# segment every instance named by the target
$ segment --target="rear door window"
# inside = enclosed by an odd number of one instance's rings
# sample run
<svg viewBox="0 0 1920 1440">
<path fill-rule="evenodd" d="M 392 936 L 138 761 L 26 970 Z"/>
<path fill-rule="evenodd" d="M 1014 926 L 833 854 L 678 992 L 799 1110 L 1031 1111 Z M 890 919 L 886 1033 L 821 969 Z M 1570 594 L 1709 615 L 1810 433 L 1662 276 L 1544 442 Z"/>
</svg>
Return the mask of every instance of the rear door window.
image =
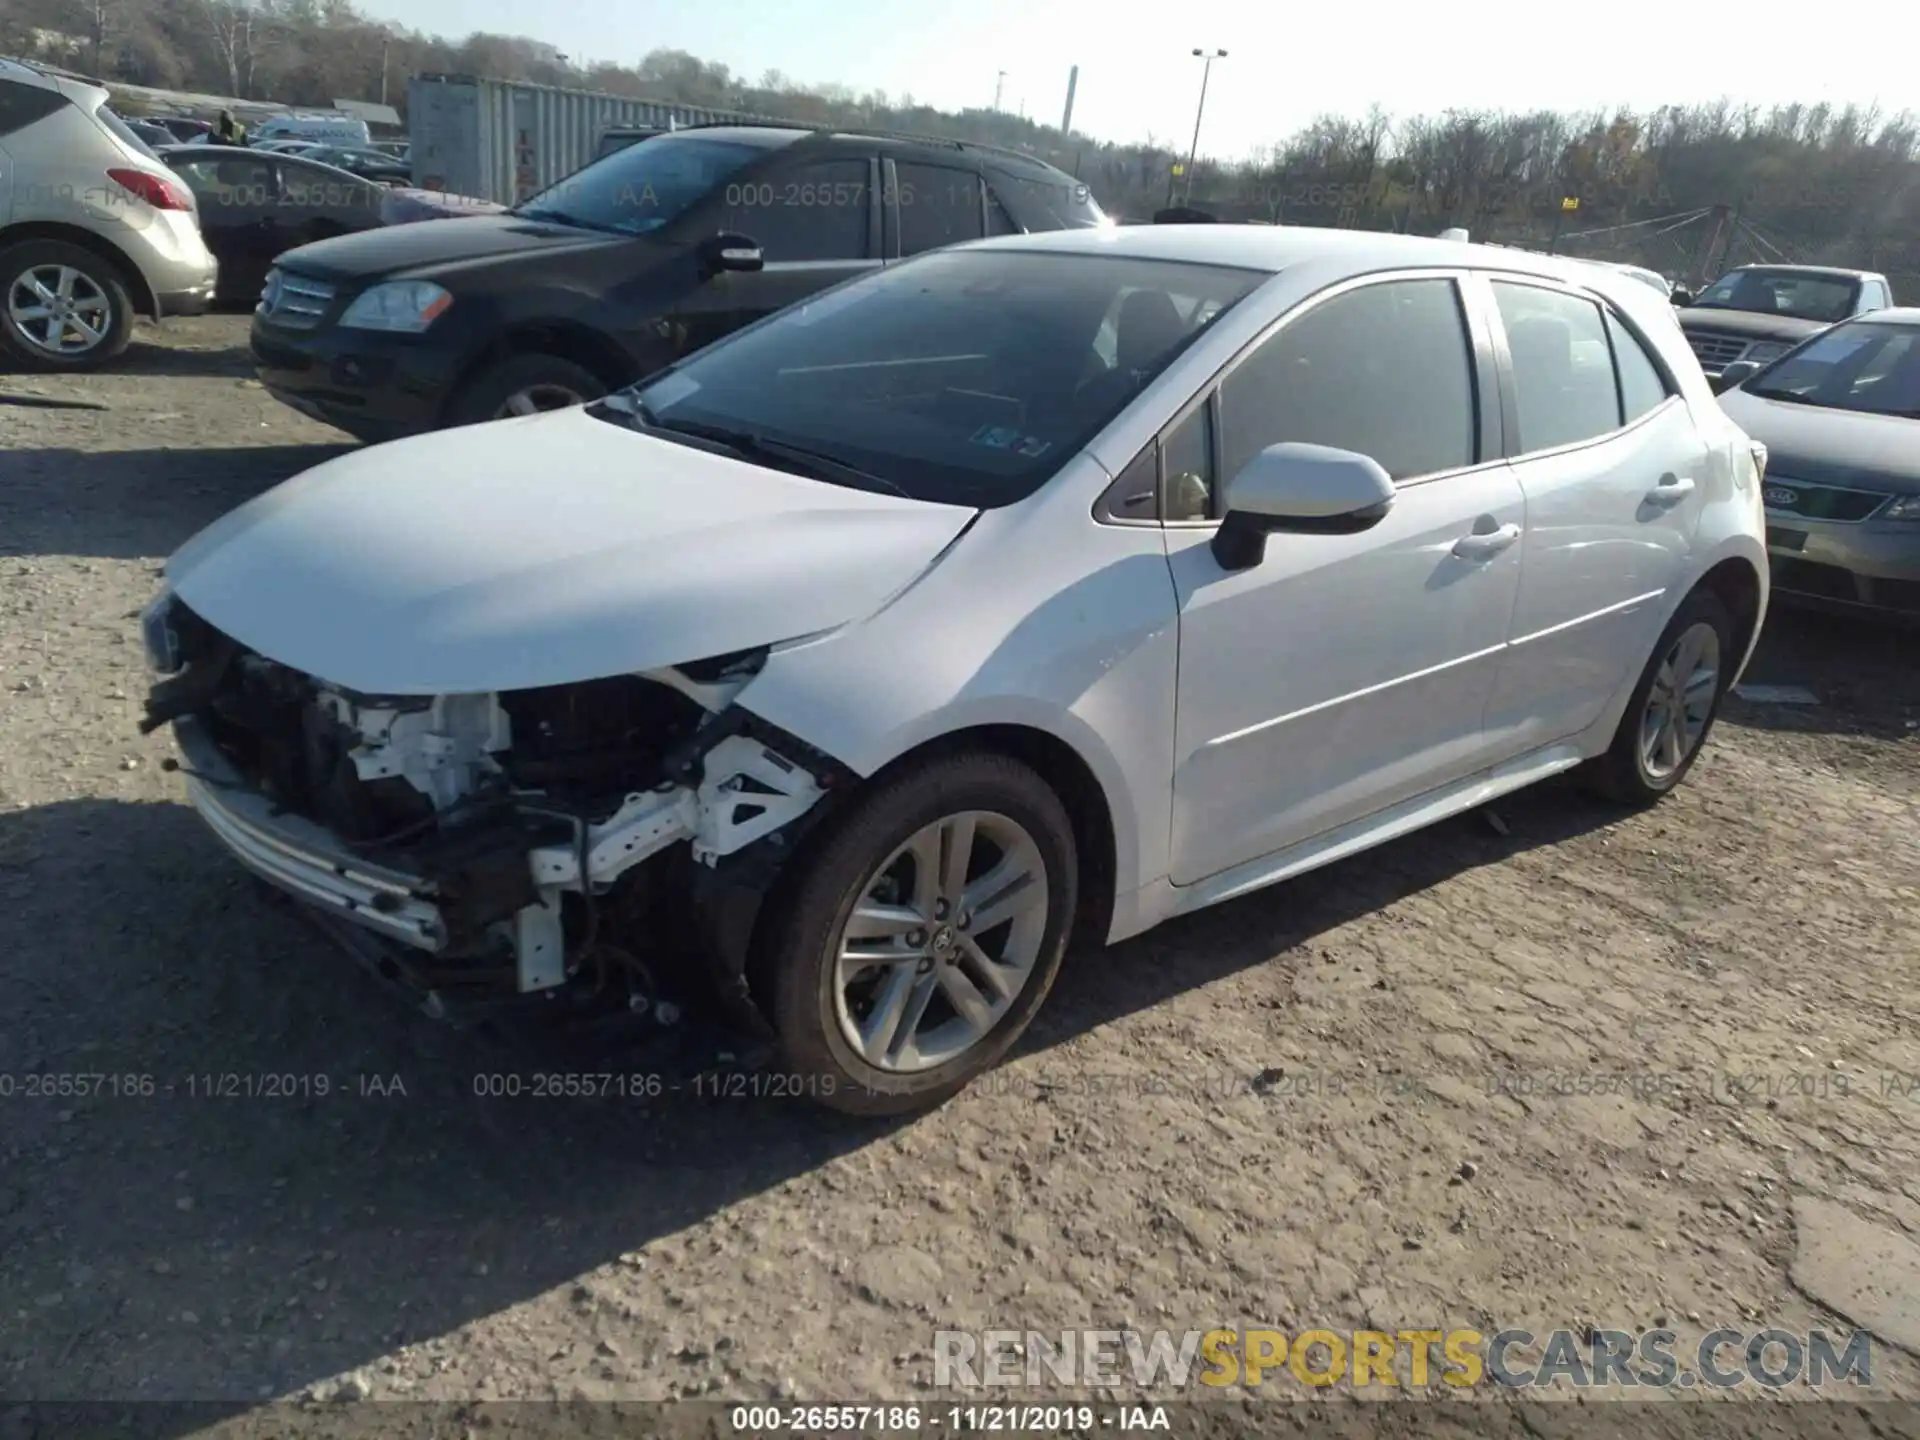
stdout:
<svg viewBox="0 0 1920 1440">
<path fill-rule="evenodd" d="M 984 237 L 982 179 L 978 174 L 961 169 L 906 162 L 896 164 L 901 256 L 905 257 L 951 244 Z"/>
<path fill-rule="evenodd" d="M 1506 332 L 1518 409 L 1520 450 L 1524 453 L 1547 450 L 1599 437 L 1622 426 L 1622 409 L 1605 322 L 1599 305 L 1585 298 L 1541 287 L 1494 280 L 1491 285 Z"/>
</svg>

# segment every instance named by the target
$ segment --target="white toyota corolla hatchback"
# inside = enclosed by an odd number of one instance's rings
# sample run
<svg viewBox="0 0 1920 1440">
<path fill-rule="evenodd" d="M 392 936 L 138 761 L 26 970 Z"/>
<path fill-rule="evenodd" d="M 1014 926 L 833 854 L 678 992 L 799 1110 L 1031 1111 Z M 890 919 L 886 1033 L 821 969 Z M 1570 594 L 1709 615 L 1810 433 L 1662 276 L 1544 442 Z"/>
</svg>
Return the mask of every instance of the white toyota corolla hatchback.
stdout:
<svg viewBox="0 0 1920 1440">
<path fill-rule="evenodd" d="M 1263 227 L 1167 226 L 998 238 L 891 264 L 754 325 L 602 403 L 364 449 L 313 468 L 224 517 L 175 554 L 144 628 L 157 671 L 147 726 L 173 724 L 192 799 L 219 838 L 265 879 L 328 912 L 436 1010 L 487 997 L 617 999 L 658 1014 L 697 983 L 778 1040 L 784 1086 L 850 1111 L 900 1111 L 945 1097 L 1006 1052 L 1042 1005 L 1073 934 L 1109 942 L 1308 870 L 1576 766 L 1621 802 L 1649 804 L 1683 779 L 1757 637 L 1767 600 L 1760 448 L 1726 419 L 1660 297 L 1636 279 L 1512 251 L 1390 235 Z"/>
</svg>

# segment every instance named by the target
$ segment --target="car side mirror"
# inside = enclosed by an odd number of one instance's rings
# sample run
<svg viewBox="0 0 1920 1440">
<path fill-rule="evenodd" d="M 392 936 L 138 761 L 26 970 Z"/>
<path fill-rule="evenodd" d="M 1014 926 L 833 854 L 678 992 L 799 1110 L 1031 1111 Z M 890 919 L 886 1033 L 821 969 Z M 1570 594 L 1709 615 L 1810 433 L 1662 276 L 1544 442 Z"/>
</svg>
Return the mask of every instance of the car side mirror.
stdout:
<svg viewBox="0 0 1920 1440">
<path fill-rule="evenodd" d="M 1724 367 L 1720 374 L 1715 388 L 1717 394 L 1736 387 L 1757 375 L 1762 367 L 1758 362 L 1749 360 L 1739 360 L 1731 363 Z"/>
<path fill-rule="evenodd" d="M 1225 570 L 1242 570 L 1258 564 L 1264 557 L 1266 538 L 1270 533 L 1349 534 L 1366 530 L 1385 518 L 1395 498 L 1394 483 L 1385 469 L 1370 456 L 1331 447 L 1289 441 L 1267 447 L 1253 457 L 1229 482 L 1225 496 L 1225 515 L 1211 543 L 1214 557 Z"/>
<path fill-rule="evenodd" d="M 757 272 L 763 268 L 764 260 L 762 249 L 757 241 L 740 233 L 723 232 L 709 237 L 701 243 L 700 252 L 704 266 L 711 275 L 726 272 Z"/>
</svg>

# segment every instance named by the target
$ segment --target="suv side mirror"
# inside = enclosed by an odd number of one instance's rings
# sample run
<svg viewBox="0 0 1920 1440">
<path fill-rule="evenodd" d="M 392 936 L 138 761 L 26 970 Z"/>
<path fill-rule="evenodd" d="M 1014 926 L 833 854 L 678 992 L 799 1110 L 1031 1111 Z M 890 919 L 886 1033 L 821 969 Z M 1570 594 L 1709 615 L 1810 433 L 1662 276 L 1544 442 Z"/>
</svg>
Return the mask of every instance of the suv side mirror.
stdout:
<svg viewBox="0 0 1920 1440">
<path fill-rule="evenodd" d="M 700 252 L 704 267 L 711 275 L 726 272 L 758 272 L 764 267 L 764 257 L 759 243 L 750 237 L 735 232 L 723 232 L 706 238 L 701 244 Z"/>
<path fill-rule="evenodd" d="M 1730 363 L 1723 368 L 1714 386 L 1716 394 L 1739 386 L 1757 374 L 1762 367 L 1759 362 L 1748 360 L 1741 360 Z"/>
<path fill-rule="evenodd" d="M 1226 570 L 1248 569 L 1263 560 L 1266 536 L 1277 531 L 1313 534 L 1352 534 L 1370 528 L 1386 517 L 1395 496 L 1394 482 L 1382 466 L 1369 456 L 1332 447 L 1289 442 L 1267 447 L 1252 458 L 1227 484 L 1224 516 L 1210 547 L 1218 563 Z"/>
</svg>

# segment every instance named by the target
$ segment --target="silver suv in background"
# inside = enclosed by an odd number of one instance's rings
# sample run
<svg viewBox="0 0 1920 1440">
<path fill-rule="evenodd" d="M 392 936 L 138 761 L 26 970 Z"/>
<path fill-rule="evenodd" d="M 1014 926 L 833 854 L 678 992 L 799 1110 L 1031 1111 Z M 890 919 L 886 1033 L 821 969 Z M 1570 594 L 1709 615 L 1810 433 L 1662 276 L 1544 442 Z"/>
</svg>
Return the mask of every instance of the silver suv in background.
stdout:
<svg viewBox="0 0 1920 1440">
<path fill-rule="evenodd" d="M 38 368 L 83 371 L 112 359 L 126 348 L 136 312 L 153 318 L 206 311 L 213 298 L 217 267 L 201 236 L 195 200 L 185 184 L 109 109 L 107 90 L 0 58 L 0 356 Z"/>
</svg>

